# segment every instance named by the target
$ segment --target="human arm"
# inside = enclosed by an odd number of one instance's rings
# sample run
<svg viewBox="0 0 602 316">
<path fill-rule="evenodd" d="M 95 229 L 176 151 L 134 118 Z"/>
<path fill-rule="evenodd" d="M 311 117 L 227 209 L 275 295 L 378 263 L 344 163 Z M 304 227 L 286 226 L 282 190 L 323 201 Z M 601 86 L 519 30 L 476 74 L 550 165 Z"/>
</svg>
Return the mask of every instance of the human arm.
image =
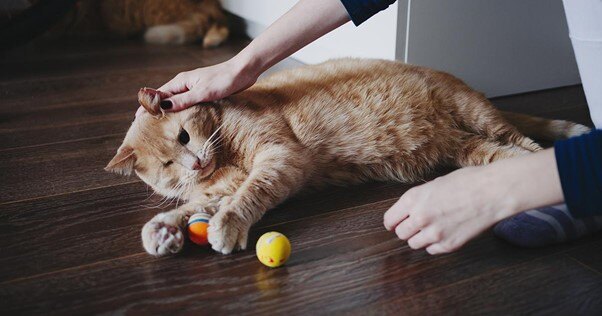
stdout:
<svg viewBox="0 0 602 316">
<path fill-rule="evenodd" d="M 389 5 L 393 4 L 397 0 L 341 0 L 354 24 L 357 26 L 364 22 L 380 11 L 385 10 Z"/>
<path fill-rule="evenodd" d="M 463 168 L 407 191 L 384 215 L 384 225 L 389 230 L 394 230 L 400 239 L 407 240 L 410 247 L 414 249 L 426 248 L 427 252 L 436 254 L 454 251 L 500 220 L 526 210 L 543 206 L 557 204 L 564 200 L 563 194 L 553 149 L 548 149 L 540 152 L 510 159 L 498 161 L 486 166 Z"/>
<path fill-rule="evenodd" d="M 252 85 L 263 72 L 275 64 L 328 32 L 349 21 L 349 17 L 340 0 L 301 0 L 233 58 L 225 62 L 213 66 L 201 68 L 181 73 L 158 89 L 174 95 L 160 104 L 164 110 L 175 111 L 181 110 L 200 102 L 216 100 L 245 89 Z"/>
<path fill-rule="evenodd" d="M 566 140 L 556 142 L 555 147 L 555 152 L 559 174 L 566 203 L 572 215 L 578 218 L 602 215 L 602 130 L 596 130 L 588 134 Z"/>
</svg>

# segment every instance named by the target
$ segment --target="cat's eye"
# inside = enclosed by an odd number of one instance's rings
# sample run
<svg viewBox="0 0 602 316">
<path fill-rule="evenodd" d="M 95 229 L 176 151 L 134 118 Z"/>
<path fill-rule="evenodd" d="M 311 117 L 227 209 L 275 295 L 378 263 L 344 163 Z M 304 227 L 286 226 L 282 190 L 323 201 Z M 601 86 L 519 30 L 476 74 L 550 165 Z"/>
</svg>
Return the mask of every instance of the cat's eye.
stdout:
<svg viewBox="0 0 602 316">
<path fill-rule="evenodd" d="M 172 163 L 173 165 L 173 161 L 171 160 L 168 161 L 164 163 L 163 162 L 164 167 L 167 167 L 171 165 Z"/>
<path fill-rule="evenodd" d="M 178 136 L 178 140 L 182 145 L 186 145 L 190 140 L 190 137 L 187 131 L 183 129 L 182 129 L 179 134 Z"/>
</svg>

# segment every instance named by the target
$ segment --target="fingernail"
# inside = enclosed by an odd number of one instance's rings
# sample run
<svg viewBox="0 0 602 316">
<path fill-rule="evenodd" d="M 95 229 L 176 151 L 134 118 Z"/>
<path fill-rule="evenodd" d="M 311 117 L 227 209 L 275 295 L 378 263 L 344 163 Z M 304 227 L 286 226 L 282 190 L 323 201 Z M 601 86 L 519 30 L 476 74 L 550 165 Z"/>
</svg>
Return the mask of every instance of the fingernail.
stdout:
<svg viewBox="0 0 602 316">
<path fill-rule="evenodd" d="M 171 101 L 169 100 L 164 100 L 160 102 L 160 107 L 165 110 L 171 109 L 173 105 Z"/>
</svg>

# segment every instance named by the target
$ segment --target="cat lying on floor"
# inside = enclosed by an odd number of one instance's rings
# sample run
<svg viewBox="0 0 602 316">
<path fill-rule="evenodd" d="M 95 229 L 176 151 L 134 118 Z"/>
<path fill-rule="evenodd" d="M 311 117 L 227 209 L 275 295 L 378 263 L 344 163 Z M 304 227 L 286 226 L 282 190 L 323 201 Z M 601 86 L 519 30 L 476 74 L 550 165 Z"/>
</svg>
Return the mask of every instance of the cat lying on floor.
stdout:
<svg viewBox="0 0 602 316">
<path fill-rule="evenodd" d="M 141 103 L 147 110 L 135 119 L 116 155 L 105 169 L 127 175 L 133 171 L 158 193 L 188 202 L 172 211 L 158 214 L 142 228 L 142 241 L 147 253 L 160 256 L 178 252 L 182 249 L 187 218 L 195 212 L 203 211 L 213 214 L 210 224 L 209 241 L 215 251 L 228 254 L 237 249 L 246 249 L 249 228 L 267 211 L 302 189 L 330 185 L 347 185 L 373 180 L 411 182 L 419 180 L 436 167 L 443 165 L 459 167 L 487 164 L 494 161 L 538 151 L 542 148 L 519 131 L 544 139 L 568 137 L 588 132 L 588 127 L 564 121 L 542 119 L 497 111 L 484 96 L 449 74 L 396 62 L 377 60 L 341 59 L 317 65 L 283 71 L 260 81 L 247 90 L 222 100 L 204 104 L 176 113 L 163 114 L 159 107 L 161 93 L 151 89 L 143 89 L 139 95 Z"/>
</svg>

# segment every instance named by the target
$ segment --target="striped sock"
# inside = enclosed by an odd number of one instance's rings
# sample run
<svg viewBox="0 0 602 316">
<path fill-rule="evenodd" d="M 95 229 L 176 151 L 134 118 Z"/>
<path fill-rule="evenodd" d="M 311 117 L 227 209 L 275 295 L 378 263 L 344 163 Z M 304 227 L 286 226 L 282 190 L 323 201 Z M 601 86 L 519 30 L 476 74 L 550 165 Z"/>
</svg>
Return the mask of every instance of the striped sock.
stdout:
<svg viewBox="0 0 602 316">
<path fill-rule="evenodd" d="M 602 216 L 598 216 L 580 219 L 574 218 L 568 210 L 566 204 L 563 204 L 555 206 L 540 208 L 524 212 L 509 218 L 498 223 L 494 228 L 494 234 L 514 245 L 524 247 L 540 247 L 553 244 L 574 240 L 601 230 L 602 228 Z"/>
</svg>

